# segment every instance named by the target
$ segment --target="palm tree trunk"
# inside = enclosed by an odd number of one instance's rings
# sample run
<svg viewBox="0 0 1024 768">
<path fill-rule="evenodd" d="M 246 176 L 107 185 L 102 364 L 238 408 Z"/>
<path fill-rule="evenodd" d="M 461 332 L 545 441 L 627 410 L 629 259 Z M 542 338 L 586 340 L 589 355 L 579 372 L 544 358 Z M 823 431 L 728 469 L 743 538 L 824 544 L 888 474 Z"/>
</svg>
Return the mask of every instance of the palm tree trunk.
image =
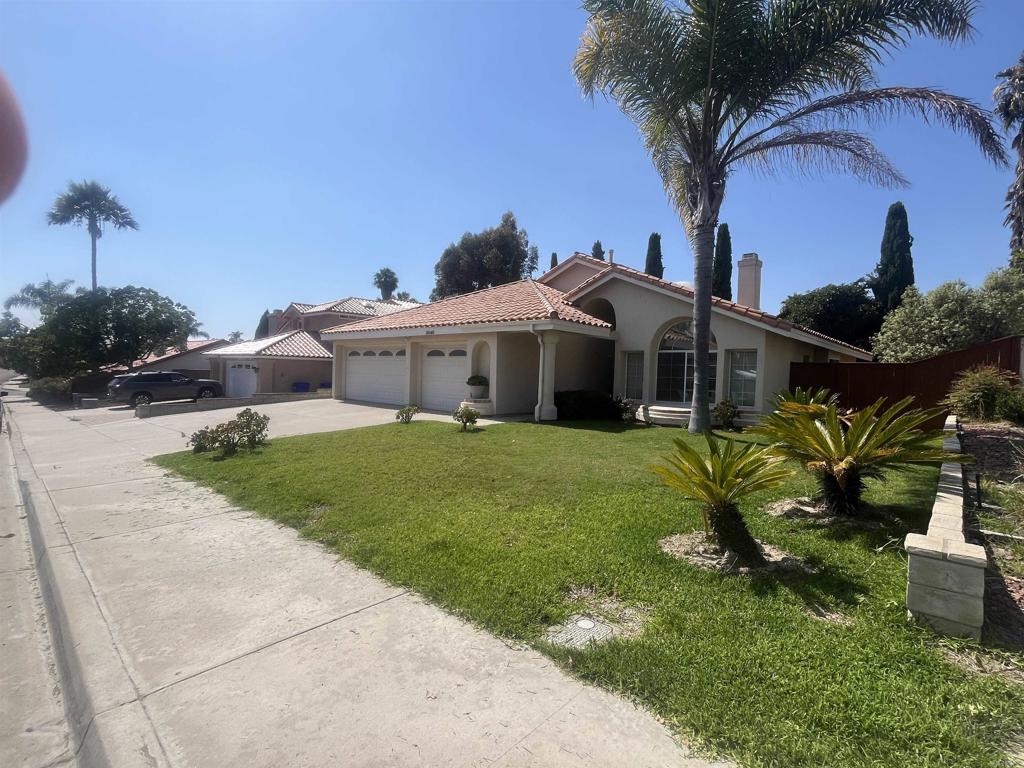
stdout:
<svg viewBox="0 0 1024 768">
<path fill-rule="evenodd" d="M 714 247 L 714 221 L 694 226 L 690 239 L 694 255 L 694 296 L 693 323 L 695 368 L 693 396 L 689 426 L 690 433 L 707 432 L 711 426 L 708 387 L 710 376 L 710 362 L 709 358 L 713 251 Z"/>
<path fill-rule="evenodd" d="M 97 289 L 97 238 L 94 233 L 90 232 L 91 240 L 91 265 L 92 287 L 93 292 Z"/>
</svg>

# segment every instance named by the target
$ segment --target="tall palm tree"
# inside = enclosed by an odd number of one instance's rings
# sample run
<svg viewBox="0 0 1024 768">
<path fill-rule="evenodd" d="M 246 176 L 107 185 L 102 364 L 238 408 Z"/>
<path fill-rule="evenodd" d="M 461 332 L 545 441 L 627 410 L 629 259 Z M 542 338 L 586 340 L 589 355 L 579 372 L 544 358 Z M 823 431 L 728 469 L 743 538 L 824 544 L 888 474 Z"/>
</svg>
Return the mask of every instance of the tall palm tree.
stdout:
<svg viewBox="0 0 1024 768">
<path fill-rule="evenodd" d="M 1014 177 L 1006 196 L 1006 209 L 1007 213 L 1004 223 L 1011 228 L 1010 253 L 1024 250 L 1024 51 L 1016 65 L 998 73 L 997 77 L 1004 79 L 994 90 L 995 111 L 1007 132 L 1016 130 L 1011 141 L 1012 148 L 1017 152 L 1017 161 Z"/>
<path fill-rule="evenodd" d="M 85 225 L 91 238 L 92 291 L 97 289 L 97 269 L 96 265 L 97 241 L 103 234 L 104 225 L 109 224 L 118 229 L 138 230 L 138 225 L 131 213 L 109 190 L 95 181 L 84 181 L 80 183 L 69 182 L 68 190 L 57 198 L 47 216 L 49 225 L 62 225 L 73 224 L 79 226 Z"/>
<path fill-rule="evenodd" d="M 963 98 L 927 88 L 878 87 L 874 69 L 884 55 L 904 46 L 914 33 L 954 42 L 969 39 L 974 0 L 690 0 L 684 7 L 668 0 L 583 0 L 590 17 L 572 66 L 583 95 L 606 94 L 635 122 L 689 238 L 694 255 L 694 343 L 696 363 L 690 431 L 705 431 L 710 425 L 708 396 L 711 287 L 714 234 L 731 170 L 742 164 L 768 173 L 788 168 L 804 172 L 835 170 L 881 185 L 902 186 L 907 181 L 865 134 L 844 127 L 857 118 L 876 120 L 902 113 L 914 114 L 969 134 L 991 160 L 1005 164 L 1006 152 L 986 110 Z"/>
<path fill-rule="evenodd" d="M 394 271 L 389 268 L 385 267 L 379 270 L 375 275 L 373 281 L 373 285 L 379 289 L 381 297 L 385 301 L 390 300 L 399 283 L 397 276 Z"/>
</svg>

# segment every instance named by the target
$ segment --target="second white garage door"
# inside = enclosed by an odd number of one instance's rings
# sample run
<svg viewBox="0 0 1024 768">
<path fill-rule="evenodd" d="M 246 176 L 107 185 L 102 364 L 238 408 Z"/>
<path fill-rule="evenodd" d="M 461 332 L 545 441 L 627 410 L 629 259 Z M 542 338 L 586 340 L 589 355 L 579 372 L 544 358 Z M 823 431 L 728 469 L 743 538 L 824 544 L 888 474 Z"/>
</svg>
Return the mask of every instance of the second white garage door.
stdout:
<svg viewBox="0 0 1024 768">
<path fill-rule="evenodd" d="M 361 350 L 347 352 L 345 378 L 345 399 L 387 404 L 406 405 L 407 360 L 404 350 Z"/>
<path fill-rule="evenodd" d="M 453 411 L 467 395 L 468 359 L 465 348 L 455 348 L 437 347 L 424 350 L 421 371 L 421 407 L 432 410 Z"/>
</svg>

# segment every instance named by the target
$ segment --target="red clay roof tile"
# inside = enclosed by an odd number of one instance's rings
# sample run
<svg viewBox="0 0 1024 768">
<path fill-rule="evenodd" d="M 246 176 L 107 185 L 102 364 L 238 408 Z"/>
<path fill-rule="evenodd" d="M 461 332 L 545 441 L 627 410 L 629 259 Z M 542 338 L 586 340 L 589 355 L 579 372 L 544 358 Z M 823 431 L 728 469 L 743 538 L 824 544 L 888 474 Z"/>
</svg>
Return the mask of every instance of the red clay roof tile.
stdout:
<svg viewBox="0 0 1024 768">
<path fill-rule="evenodd" d="M 324 329 L 323 333 L 355 333 L 371 331 L 486 324 L 492 323 L 533 321 L 556 319 L 594 327 L 611 328 L 610 324 L 588 314 L 564 301 L 563 292 L 528 278 L 523 280 L 444 299 L 380 317 Z"/>
</svg>

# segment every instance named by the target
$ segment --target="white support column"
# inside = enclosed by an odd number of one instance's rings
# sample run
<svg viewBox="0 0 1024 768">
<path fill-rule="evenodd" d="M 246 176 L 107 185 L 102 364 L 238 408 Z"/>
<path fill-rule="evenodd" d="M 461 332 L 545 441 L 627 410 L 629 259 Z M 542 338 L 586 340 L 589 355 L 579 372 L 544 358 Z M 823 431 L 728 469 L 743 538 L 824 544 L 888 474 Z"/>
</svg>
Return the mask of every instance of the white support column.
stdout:
<svg viewBox="0 0 1024 768">
<path fill-rule="evenodd" d="M 334 355 L 332 363 L 332 397 L 337 400 L 343 400 L 345 397 L 345 367 L 347 352 L 343 347 L 336 343 L 332 345 Z"/>
<path fill-rule="evenodd" d="M 556 351 L 558 340 L 557 332 L 545 332 L 538 335 L 539 346 L 538 401 L 535 410 L 535 421 L 553 421 L 557 419 L 557 409 L 554 403 L 554 396 L 556 361 Z"/>
<path fill-rule="evenodd" d="M 405 403 L 409 405 L 419 405 L 419 374 L 420 364 L 419 355 L 421 348 L 413 343 L 411 339 L 406 339 L 405 345 L 407 368 L 407 373 L 405 385 Z"/>
</svg>

